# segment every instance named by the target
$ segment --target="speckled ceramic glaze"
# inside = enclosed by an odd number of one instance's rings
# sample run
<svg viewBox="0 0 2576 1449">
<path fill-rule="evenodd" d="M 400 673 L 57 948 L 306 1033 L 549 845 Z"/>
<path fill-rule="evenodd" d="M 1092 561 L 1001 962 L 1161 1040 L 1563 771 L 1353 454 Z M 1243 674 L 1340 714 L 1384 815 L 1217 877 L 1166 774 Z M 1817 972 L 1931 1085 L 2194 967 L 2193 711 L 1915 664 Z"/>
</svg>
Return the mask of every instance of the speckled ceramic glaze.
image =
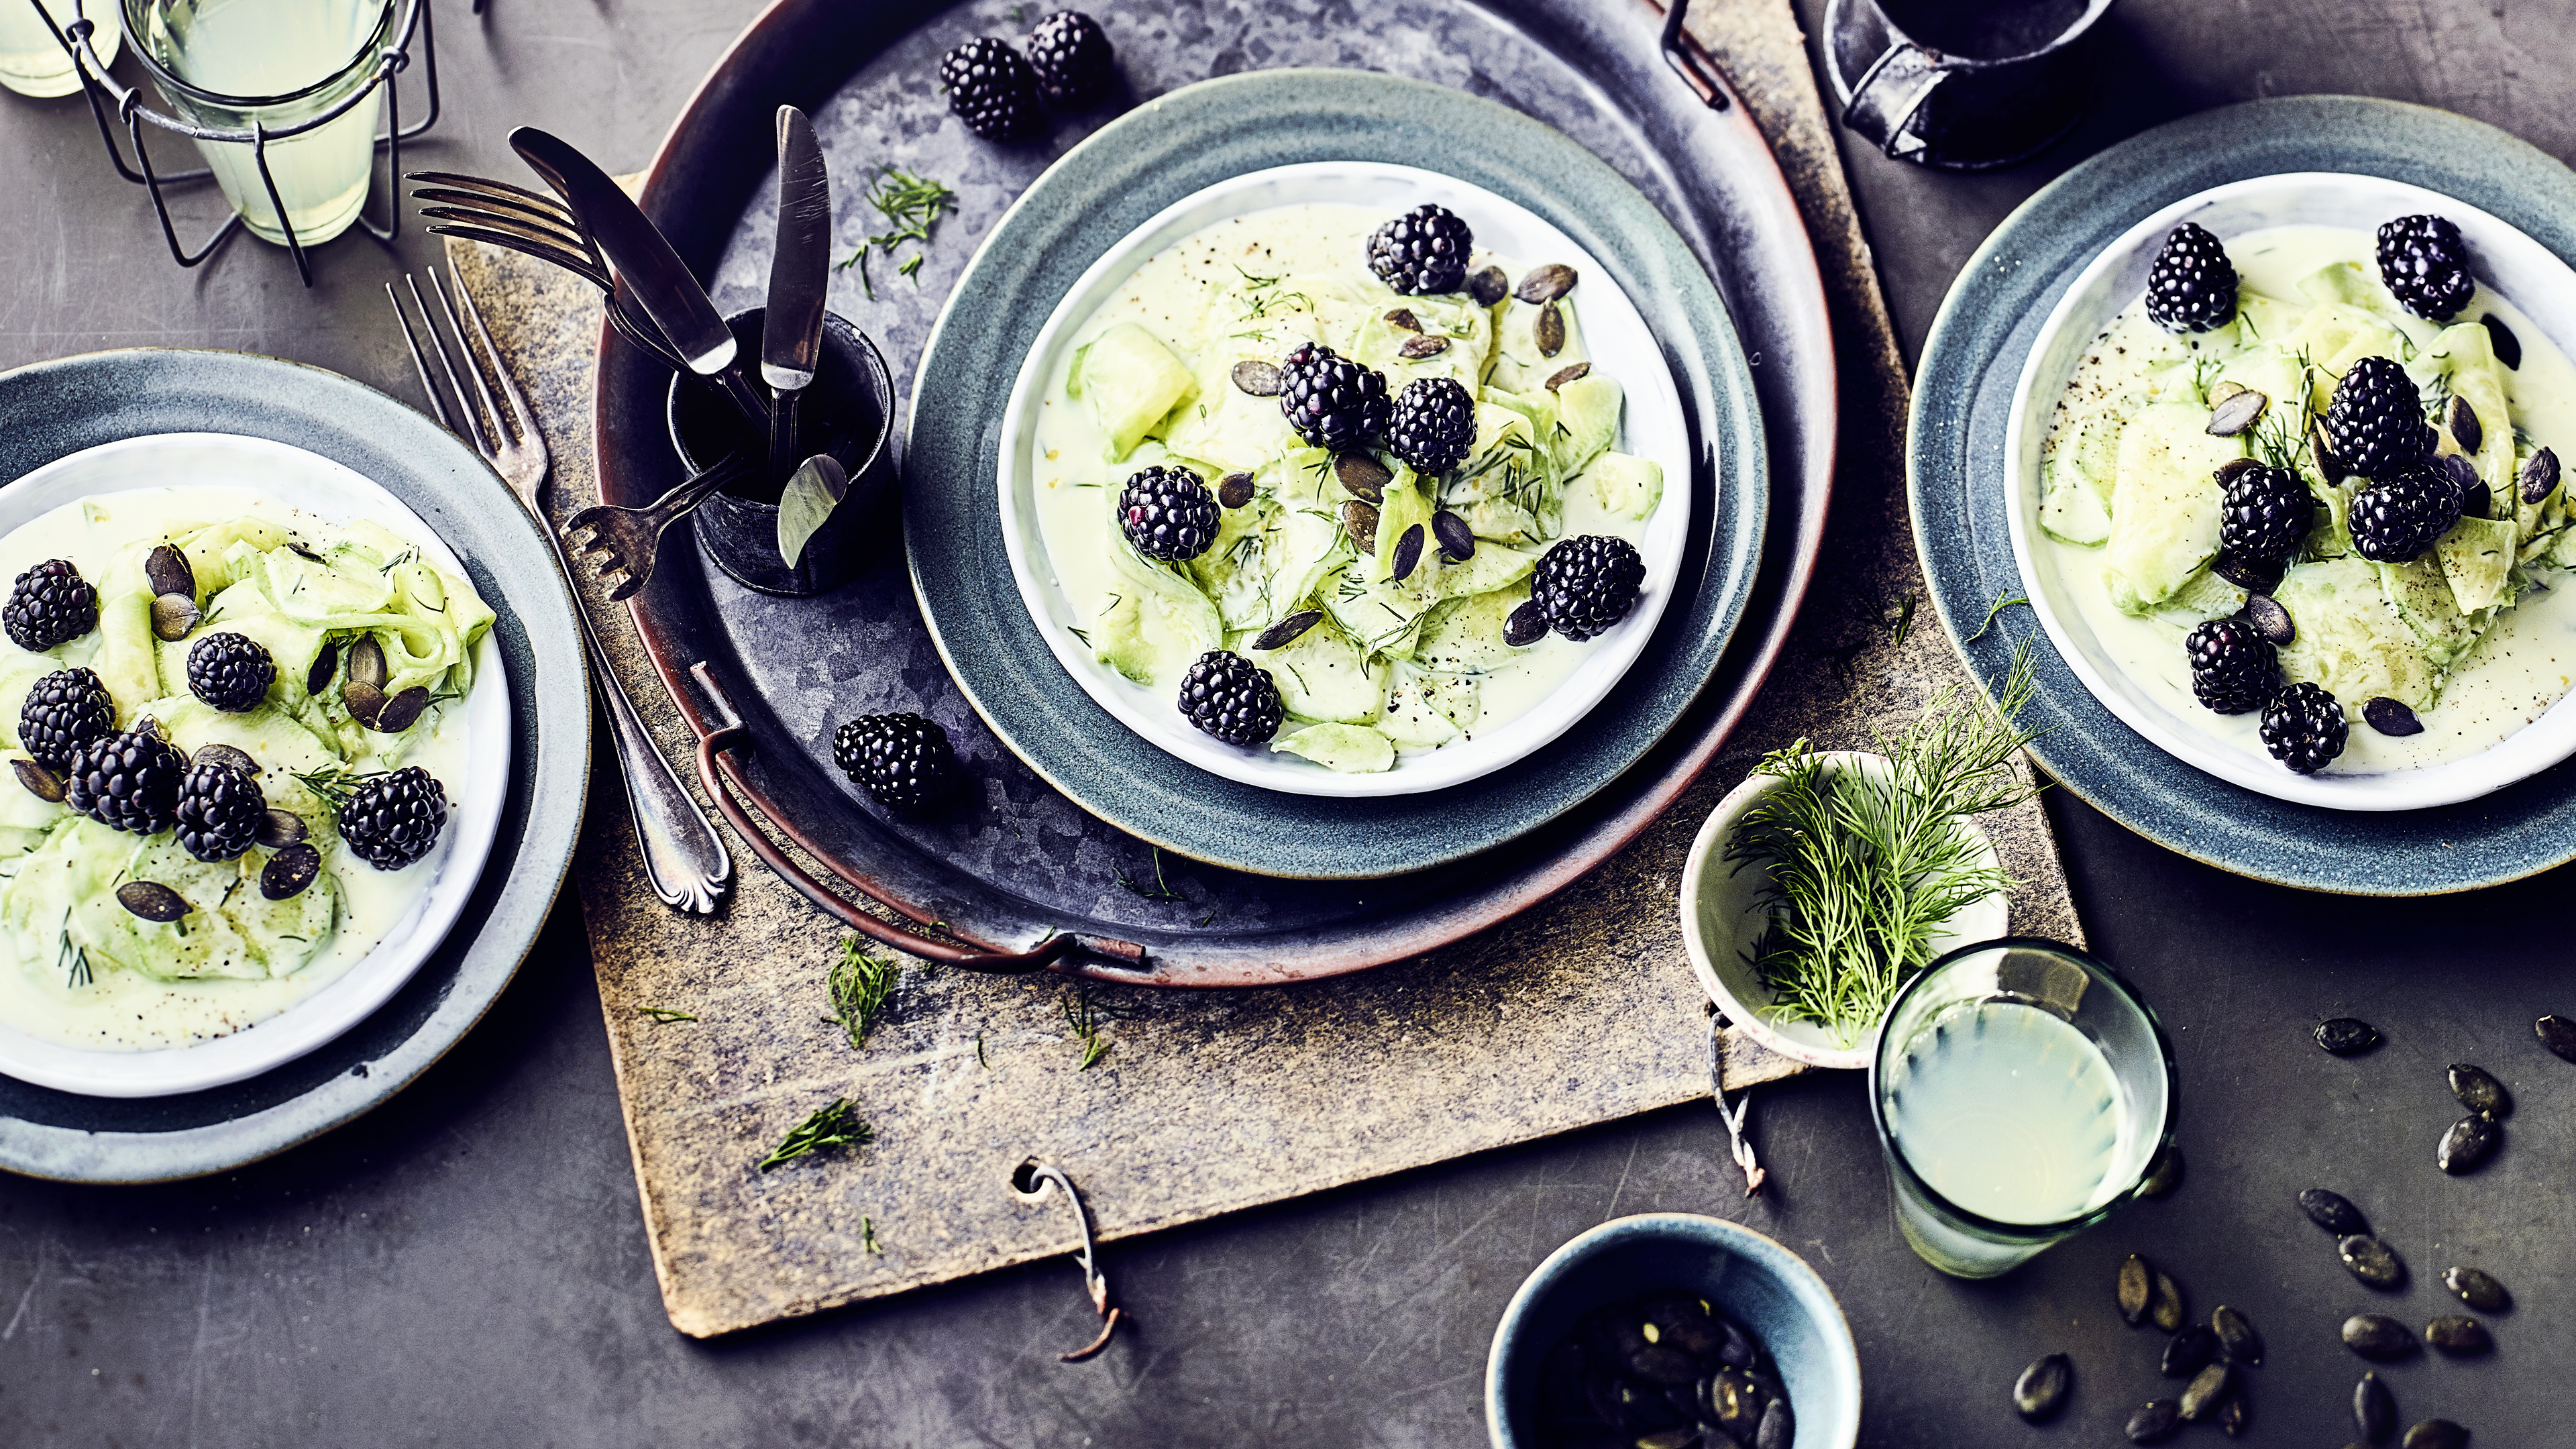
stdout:
<svg viewBox="0 0 2576 1449">
<path fill-rule="evenodd" d="M 1484 1397 L 1493 1449 L 1535 1449 L 1548 1442 L 1535 1421 L 1537 1365 L 1586 1312 L 1665 1289 L 1694 1291 L 1753 1335 L 1775 1361 L 1796 1419 L 1795 1449 L 1849 1449 L 1857 1440 L 1862 1398 L 1859 1359 L 1847 1321 L 1829 1287 L 1799 1256 L 1770 1238 L 1730 1220 L 1663 1212 L 1612 1219 L 1568 1241 L 1530 1274 L 1505 1309 L 1489 1353 Z"/>
<path fill-rule="evenodd" d="M 1928 337 L 1918 375 L 1910 430 L 1909 485 L 1914 528 L 1935 601 L 1955 641 L 1977 631 L 1994 601 L 2022 591 L 2008 521 L 2007 434 L 2017 382 L 2047 317 L 2084 267 L 2138 221 L 2184 198 L 2236 180 L 2293 172 L 2352 172 L 2421 186 L 2491 212 L 2563 261 L 2576 260 L 2576 174 L 2535 148 L 2489 126 L 2444 112 L 2368 98 L 2309 97 L 2255 102 L 2205 113 L 2141 134 L 2070 171 L 2009 216 L 1963 269 Z M 2369 895 L 2417 895 L 2467 890 L 2526 876 L 2576 858 L 2576 765 L 2563 763 L 2477 800 L 2416 811 L 2358 814 L 2273 798 L 2203 773 L 2146 741 L 2095 700 L 2024 609 L 2009 609 L 1963 652 L 1990 690 L 2002 679 L 2017 641 L 2038 636 L 2039 689 L 2025 722 L 2044 731 L 2031 750 L 2053 777 L 2123 824 L 2167 847 L 2241 874 L 2309 889 Z"/>
<path fill-rule="evenodd" d="M 1515 111 L 1457 90 L 1361 71 L 1283 70 L 1219 78 L 1179 90 L 1104 127 L 1039 178 L 985 239 L 926 346 L 913 390 L 904 482 L 905 530 L 915 589 L 944 660 L 976 710 L 1015 753 L 1084 808 L 1170 851 L 1256 873 L 1325 880 L 1382 877 L 1453 861 L 1524 834 L 1572 808 L 1630 767 L 1672 727 L 1712 673 L 1750 592 L 1765 514 L 1764 441 L 1748 368 L 1724 303 L 1680 236 L 1633 186 L 1568 137 Z M 1292 796 L 1216 776 L 1147 746 L 1075 685 L 1031 621 L 1005 553 L 996 480 L 999 427 L 1019 365 L 1052 311 L 1092 262 L 1165 207 L 1221 180 L 1271 167 L 1324 160 L 1380 161 L 1438 170 L 1517 202 L 1569 235 L 1628 297 L 1658 300 L 1650 322 L 1702 462 L 1688 480 L 1697 528 L 1664 619 L 1616 691 L 1575 730 L 1505 769 L 1429 795 L 1338 800 Z"/>
<path fill-rule="evenodd" d="M 0 1168 L 52 1178 L 108 1182 L 161 1181 L 224 1171 L 275 1153 L 359 1116 L 411 1082 L 470 1029 L 505 987 L 536 937 L 567 870 L 587 788 L 590 711 L 571 598 L 533 521 L 469 447 L 414 410 L 360 384 L 315 368 L 236 353 L 150 349 L 93 354 L 0 373 L 0 480 L 13 480 L 56 458 L 117 439 L 171 432 L 225 432 L 286 442 L 348 466 L 393 494 L 453 548 L 497 616 L 490 635 L 501 652 L 511 712 L 511 772 L 490 861 L 444 942 L 390 1000 L 343 1035 L 296 1060 L 240 1083 L 183 1095 L 133 1101 L 75 1096 L 0 1077 Z"/>
</svg>

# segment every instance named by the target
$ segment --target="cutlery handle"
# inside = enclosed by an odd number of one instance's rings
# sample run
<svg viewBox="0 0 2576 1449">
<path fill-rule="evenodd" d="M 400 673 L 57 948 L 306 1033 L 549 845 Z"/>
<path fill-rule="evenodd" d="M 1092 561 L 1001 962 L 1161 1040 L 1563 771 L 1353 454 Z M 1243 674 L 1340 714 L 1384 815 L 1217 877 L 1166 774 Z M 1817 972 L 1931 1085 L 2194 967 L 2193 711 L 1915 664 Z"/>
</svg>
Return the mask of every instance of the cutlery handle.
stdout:
<svg viewBox="0 0 2576 1449">
<path fill-rule="evenodd" d="M 803 394 L 798 390 L 775 390 L 773 394 L 769 436 L 769 474 L 783 482 L 801 460 L 796 450 L 798 404 Z"/>
</svg>

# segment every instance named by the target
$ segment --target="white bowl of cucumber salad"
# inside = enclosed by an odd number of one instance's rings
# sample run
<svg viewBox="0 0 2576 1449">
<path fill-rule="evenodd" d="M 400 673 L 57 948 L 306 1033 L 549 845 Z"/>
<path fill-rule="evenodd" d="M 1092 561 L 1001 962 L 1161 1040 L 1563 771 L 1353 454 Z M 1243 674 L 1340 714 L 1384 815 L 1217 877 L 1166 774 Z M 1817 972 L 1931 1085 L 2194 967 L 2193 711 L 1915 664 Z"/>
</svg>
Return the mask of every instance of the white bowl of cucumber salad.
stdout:
<svg viewBox="0 0 2576 1449">
<path fill-rule="evenodd" d="M 328 1042 L 383 1005 L 437 948 L 473 890 L 493 841 L 510 772 L 508 697 L 491 620 L 461 561 L 417 515 L 375 483 L 330 459 L 267 439 L 172 433 L 109 443 L 61 458 L 0 488 L 0 581 L 55 559 L 72 564 L 95 601 L 13 629 L 0 651 L 0 937 L 0 1072 L 62 1091 L 133 1098 L 203 1090 L 260 1074 Z M 21 707 L 40 680 L 69 678 L 113 702 L 108 734 L 185 754 L 189 770 L 167 799 L 136 782 L 131 793 L 160 804 L 100 812 L 61 787 L 88 766 L 41 761 L 55 717 L 25 718 Z M 207 824 L 218 773 L 271 810 L 255 841 Z M 382 805 L 398 783 L 426 821 L 428 791 L 445 801 L 436 830 L 386 835 Z M 230 676 L 190 668 L 208 643 L 266 666 Z"/>
<path fill-rule="evenodd" d="M 1003 420 L 998 481 L 1004 542 L 1024 601 L 1065 670 L 1090 697 L 1150 744 L 1223 777 L 1284 792 L 1349 798 L 1435 791 L 1510 765 L 1564 733 L 1604 699 L 1644 646 L 1674 588 L 1691 523 L 1688 434 L 1679 396 L 1646 320 L 1592 257 L 1528 209 L 1453 177 L 1387 164 L 1325 161 L 1233 177 L 1173 205 L 1098 258 L 1054 311 L 1025 360 Z M 1334 455 L 1299 438 L 1259 374 L 1310 341 L 1379 370 L 1390 399 L 1427 377 L 1454 381 L 1472 401 L 1475 436 L 1459 463 L 1417 476 L 1390 444 L 1356 449 L 1378 470 L 1351 488 Z M 1626 615 L 1594 636 L 1506 643 L 1503 630 L 1545 552 L 1575 538 L 1615 538 L 1634 548 L 1644 576 Z M 1473 230 L 1470 274 L 1497 267 L 1511 291 L 1487 305 L 1468 292 L 1400 296 L 1369 270 L 1365 244 L 1374 228 L 1428 202 L 1451 210 Z M 1218 532 L 1190 559 L 1147 558 L 1121 531 L 1118 501 L 1128 480 L 1153 467 L 1187 469 L 1222 506 Z M 1218 649 L 1256 665 L 1278 689 L 1286 716 L 1272 739 L 1237 746 L 1197 729 L 1176 701 L 1191 664 Z M 1530 302 L 1514 294 L 1532 270 L 1570 267 L 1571 283 Z M 1373 507 L 1373 535 L 1346 514 L 1355 497 Z"/>
<path fill-rule="evenodd" d="M 2347 810 L 2411 810 L 2475 799 L 2575 754 L 2576 508 L 2554 479 L 2576 443 L 2576 272 L 2532 239 L 2486 212 L 2423 188 L 2363 175 L 2299 173 L 2243 180 L 2184 199 L 2141 221 L 2080 273 L 2044 324 L 2021 377 L 2006 435 L 2012 543 L 2030 602 L 2067 665 L 2106 708 L 2158 747 L 2213 775 L 2277 798 Z M 2341 379 L 2367 357 L 2386 357 L 2415 389 L 2431 451 L 2381 471 L 2414 475 L 2394 492 L 2317 447 Z M 2383 281 L 2374 248 L 2381 224 L 2429 214 L 2457 226 L 2475 292 L 2443 320 L 2414 316 Z M 2239 279 L 2235 312 L 2210 330 L 2169 332 L 2145 314 L 2143 292 L 2159 252 L 2186 222 L 2217 237 Z M 2261 529 L 2227 525 L 2224 476 L 2261 466 L 2285 469 L 2307 492 L 2311 526 L 2281 557 L 2237 560 L 2220 543 L 2261 537 Z M 2271 653 L 2233 639 L 2222 654 L 2238 672 L 2202 676 L 2228 704 L 2227 680 L 2261 679 L 2283 705 L 2221 714 L 2198 698 L 2186 639 L 2251 632 Z M 2438 536 L 2378 526 L 2356 541 L 2349 516 L 2405 491 L 2434 496 L 2425 476 L 2451 479 Z M 2345 723 L 2339 750 L 2320 700 L 2331 695 Z"/>
</svg>

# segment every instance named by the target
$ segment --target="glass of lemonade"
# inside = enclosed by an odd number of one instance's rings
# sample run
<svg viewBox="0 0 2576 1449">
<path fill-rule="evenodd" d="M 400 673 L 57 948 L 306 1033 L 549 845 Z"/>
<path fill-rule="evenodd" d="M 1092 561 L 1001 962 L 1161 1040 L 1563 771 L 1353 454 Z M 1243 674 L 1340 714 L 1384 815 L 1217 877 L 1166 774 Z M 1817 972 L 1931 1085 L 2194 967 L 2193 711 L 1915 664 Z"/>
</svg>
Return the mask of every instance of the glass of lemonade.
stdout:
<svg viewBox="0 0 2576 1449">
<path fill-rule="evenodd" d="M 122 0 L 126 27 L 153 80 L 182 119 L 205 128 L 246 131 L 255 123 L 270 133 L 315 121 L 372 84 L 396 17 L 395 0 Z M 369 194 L 381 97 L 376 93 L 314 130 L 266 144 L 267 167 L 297 240 L 308 247 L 338 235 L 360 215 Z M 282 245 L 287 238 L 249 142 L 198 142 L 227 199 L 255 235 Z"/>
<path fill-rule="evenodd" d="M 1882 1028 L 1869 1074 L 1873 1118 L 1894 1179 L 1896 1216 L 1905 1238 L 1921 1257 L 1944 1272 L 1970 1279 L 1997 1276 L 2053 1244 L 2093 1226 L 2135 1196 L 2173 1130 L 2175 1095 L 2170 1047 L 2152 1010 L 2110 970 L 2072 947 L 2033 938 L 2009 938 L 1964 947 L 1933 962 L 1900 990 Z"/>
<path fill-rule="evenodd" d="M 107 0 L 0 0 L 0 85 L 35 98 L 66 96 L 80 89 L 82 83 L 71 58 L 36 9 L 39 3 L 54 27 L 65 28 L 85 14 L 98 24 L 91 43 L 103 63 L 112 64 L 118 53 L 121 32 L 115 22 L 113 5 Z"/>
</svg>

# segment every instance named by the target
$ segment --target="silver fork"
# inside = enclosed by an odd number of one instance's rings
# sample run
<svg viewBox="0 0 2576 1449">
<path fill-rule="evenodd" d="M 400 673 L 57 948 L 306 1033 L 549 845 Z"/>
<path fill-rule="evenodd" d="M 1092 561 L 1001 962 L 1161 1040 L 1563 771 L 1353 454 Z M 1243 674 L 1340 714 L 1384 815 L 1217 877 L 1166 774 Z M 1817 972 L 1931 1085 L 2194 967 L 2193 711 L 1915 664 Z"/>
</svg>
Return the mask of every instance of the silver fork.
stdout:
<svg viewBox="0 0 2576 1449">
<path fill-rule="evenodd" d="M 507 404 L 507 421 L 434 267 L 431 271 L 432 290 L 465 358 L 462 381 L 413 277 L 404 279 L 440 367 L 468 423 L 459 429 L 431 377 L 420 341 L 391 283 L 385 285 L 431 406 L 443 425 L 467 438 L 509 485 L 545 535 L 574 599 L 574 611 L 592 662 L 592 675 L 610 716 L 620 775 L 635 820 L 645 872 L 658 897 L 667 905 L 690 912 L 711 913 L 730 883 L 733 865 L 722 839 L 656 747 L 609 661 L 581 598 L 580 585 L 549 520 L 544 500 L 551 458 L 522 392 L 498 352 L 472 298 L 450 264 L 456 292 Z"/>
<path fill-rule="evenodd" d="M 514 250 L 570 272 L 595 286 L 606 297 L 608 318 L 618 331 L 677 370 L 687 371 L 686 363 L 614 275 L 590 237 L 567 207 L 551 196 L 496 180 L 459 173 L 408 172 L 414 201 L 418 201 L 431 234 L 455 236 Z"/>
<path fill-rule="evenodd" d="M 606 598 L 621 602 L 643 589 L 655 570 L 662 536 L 714 492 L 752 471 L 752 460 L 740 452 L 728 454 L 701 473 L 672 488 L 652 504 L 639 507 L 600 504 L 584 508 L 567 519 L 561 535 L 574 543 L 575 551 L 593 563 L 595 577 L 607 587 Z"/>
</svg>

